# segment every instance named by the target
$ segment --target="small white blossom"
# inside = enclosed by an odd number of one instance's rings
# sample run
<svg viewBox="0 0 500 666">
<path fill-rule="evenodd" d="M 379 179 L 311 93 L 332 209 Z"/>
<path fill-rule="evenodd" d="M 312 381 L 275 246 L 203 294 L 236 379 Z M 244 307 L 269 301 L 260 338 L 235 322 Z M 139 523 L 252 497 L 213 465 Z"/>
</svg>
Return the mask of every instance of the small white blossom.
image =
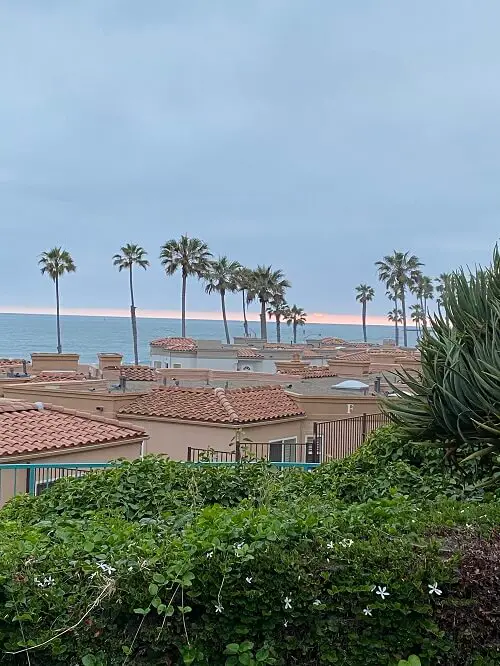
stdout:
<svg viewBox="0 0 500 666">
<path fill-rule="evenodd" d="M 212 552 L 214 551 L 210 551 L 206 553 L 206 558 L 212 558 L 214 553 Z"/>
<path fill-rule="evenodd" d="M 339 544 L 341 547 L 346 548 L 351 547 L 353 544 L 353 540 L 351 539 L 344 539 L 340 541 Z"/>
<path fill-rule="evenodd" d="M 225 610 L 224 609 L 221 603 L 219 601 L 215 606 L 215 612 L 217 613 L 221 613 Z"/>
<path fill-rule="evenodd" d="M 333 549 L 335 544 L 334 543 L 333 541 L 329 541 L 326 545 L 327 549 Z"/>
<path fill-rule="evenodd" d="M 437 596 L 441 596 L 442 594 L 442 590 L 438 588 L 438 585 L 436 581 L 433 585 L 428 585 L 429 591 L 429 595 L 436 594 Z"/>
<path fill-rule="evenodd" d="M 235 544 L 235 553 L 237 557 L 241 557 L 243 555 L 242 550 L 244 545 L 245 545 L 242 541 L 241 543 Z"/>
<path fill-rule="evenodd" d="M 285 628 L 288 627 L 288 622 L 286 619 L 283 624 L 283 625 Z"/>
<path fill-rule="evenodd" d="M 363 614 L 366 616 L 372 616 L 372 609 L 368 607 L 364 609 L 363 610 Z"/>
<path fill-rule="evenodd" d="M 116 570 L 116 569 L 104 562 L 97 562 L 97 567 L 104 573 L 109 575 L 117 571 Z"/>
<path fill-rule="evenodd" d="M 291 601 L 291 597 L 286 596 L 284 600 L 284 606 L 285 610 L 288 610 L 292 608 Z"/>
<path fill-rule="evenodd" d="M 322 604 L 321 600 L 317 599 L 313 602 L 313 606 L 318 606 Z"/>
<path fill-rule="evenodd" d="M 35 584 L 40 588 L 44 588 L 52 586 L 55 584 L 55 580 L 53 579 L 51 575 L 44 577 L 43 581 L 36 577 L 34 579 Z"/>
<path fill-rule="evenodd" d="M 376 592 L 376 594 L 380 596 L 382 600 L 384 600 L 386 596 L 390 596 L 388 592 L 387 593 L 387 589 L 384 585 L 384 587 L 378 586 Z"/>
<path fill-rule="evenodd" d="M 373 585 L 370 589 L 371 592 L 374 592 L 375 591 L 377 586 L 375 585 Z"/>
<path fill-rule="evenodd" d="M 246 579 L 245 579 L 248 584 L 252 584 L 252 582 L 253 578 L 251 577 L 246 577 Z"/>
</svg>

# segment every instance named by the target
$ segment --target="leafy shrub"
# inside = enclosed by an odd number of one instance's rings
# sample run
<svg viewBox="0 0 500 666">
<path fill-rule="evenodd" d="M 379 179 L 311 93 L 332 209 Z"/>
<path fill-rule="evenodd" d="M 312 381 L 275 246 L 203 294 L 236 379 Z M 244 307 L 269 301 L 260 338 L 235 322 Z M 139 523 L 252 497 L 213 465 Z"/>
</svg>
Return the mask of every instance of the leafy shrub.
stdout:
<svg viewBox="0 0 500 666">
<path fill-rule="evenodd" d="M 376 666 L 404 664 L 485 666 L 496 663 L 500 627 L 495 612 L 500 595 L 495 576 L 499 546 L 500 505 L 454 484 L 450 469 L 443 469 L 433 449 L 413 448 L 394 427 L 381 430 L 352 457 L 325 465 L 313 473 L 275 469 L 259 463 L 226 467 L 194 466 L 153 458 L 120 465 L 117 469 L 59 482 L 38 498 L 16 498 L 0 512 L 0 646 L 5 664 L 27 664 L 27 647 L 31 666 L 103 666 L 161 664 L 227 665 L 243 664 Z M 474 501 L 456 501 L 456 495 L 472 497 Z"/>
</svg>

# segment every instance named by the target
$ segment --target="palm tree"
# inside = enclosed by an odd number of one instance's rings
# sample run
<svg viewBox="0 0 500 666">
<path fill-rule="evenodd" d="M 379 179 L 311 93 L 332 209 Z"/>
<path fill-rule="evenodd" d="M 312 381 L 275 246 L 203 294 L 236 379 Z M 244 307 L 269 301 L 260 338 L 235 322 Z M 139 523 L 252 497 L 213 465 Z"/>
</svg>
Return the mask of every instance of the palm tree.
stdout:
<svg viewBox="0 0 500 666">
<path fill-rule="evenodd" d="M 133 266 L 136 265 L 146 270 L 149 265 L 149 261 L 146 258 L 147 253 L 142 247 L 135 244 L 128 244 L 120 248 L 120 253 L 113 255 L 113 265 L 118 267 L 119 273 L 126 268 L 129 272 L 129 282 L 131 303 L 130 308 L 133 339 L 134 359 L 137 366 L 139 364 L 138 351 L 138 342 L 135 301 L 134 297 L 133 280 Z"/>
<path fill-rule="evenodd" d="M 60 308 L 59 285 L 59 279 L 66 273 L 76 272 L 76 266 L 70 254 L 65 250 L 60 247 L 55 247 L 50 250 L 41 254 L 40 259 L 38 263 L 42 274 L 46 274 L 55 282 L 56 302 L 57 343 L 57 351 L 60 355 L 62 351 L 60 323 Z"/>
<path fill-rule="evenodd" d="M 375 293 L 373 288 L 368 285 L 363 283 L 357 286 L 356 289 L 357 294 L 355 299 L 362 304 L 362 321 L 364 343 L 368 342 L 367 341 L 366 317 L 367 309 L 367 303 L 372 301 L 374 297 Z"/>
<path fill-rule="evenodd" d="M 221 302 L 221 307 L 227 344 L 230 344 L 230 339 L 226 314 L 225 296 L 227 292 L 233 292 L 237 290 L 237 275 L 242 266 L 236 261 L 229 261 L 227 257 L 223 256 L 210 263 L 207 274 L 205 275 L 206 285 L 205 291 L 209 294 L 216 292 L 220 294 Z"/>
<path fill-rule="evenodd" d="M 420 304 L 416 304 L 410 307 L 411 317 L 415 324 L 417 329 L 418 336 L 420 336 L 421 329 L 421 325 L 426 325 L 426 316 L 425 312 Z"/>
<path fill-rule="evenodd" d="M 186 338 L 186 290 L 187 278 L 190 276 L 195 276 L 199 279 L 203 278 L 207 273 L 212 255 L 206 243 L 197 238 L 190 238 L 184 234 L 179 240 L 173 239 L 166 242 L 161 248 L 160 259 L 168 276 L 175 274 L 179 270 L 181 271 L 182 281 L 182 337 Z"/>
<path fill-rule="evenodd" d="M 297 341 L 297 327 L 305 325 L 307 317 L 307 313 L 301 308 L 294 304 L 289 309 L 287 320 L 287 324 L 293 326 L 293 341 L 295 345 Z"/>
<path fill-rule="evenodd" d="M 395 309 L 397 309 L 396 301 L 398 297 L 401 302 L 404 344 L 405 348 L 407 344 L 406 296 L 407 289 L 413 286 L 418 279 L 421 273 L 420 268 L 423 265 L 415 255 L 394 251 L 393 255 L 387 255 L 380 261 L 375 264 L 378 268 L 379 279 L 385 283 L 387 288 L 392 290 L 394 294 L 399 294 L 395 298 Z"/>
<path fill-rule="evenodd" d="M 394 323 L 396 332 L 396 346 L 398 343 L 398 336 L 399 338 L 398 325 L 403 322 L 402 311 L 396 307 L 388 312 L 387 316 L 389 321 Z"/>
<path fill-rule="evenodd" d="M 243 320 L 245 337 L 249 337 L 249 330 L 246 311 L 247 301 L 247 293 L 250 287 L 253 272 L 251 269 L 241 266 L 236 275 L 236 285 L 237 291 L 241 292 L 242 296 L 242 300 Z"/>
<path fill-rule="evenodd" d="M 437 300 L 438 305 L 441 305 L 443 301 L 443 297 L 446 290 L 449 286 L 450 280 L 450 274 L 446 273 L 442 273 L 436 280 L 436 285 L 435 289 L 439 296 Z"/>
<path fill-rule="evenodd" d="M 423 324 L 424 328 L 427 324 L 428 307 L 427 306 L 428 300 L 432 299 L 434 295 L 434 287 L 431 277 L 420 274 L 418 275 L 415 283 L 412 287 L 411 290 L 416 296 L 424 314 Z"/>
<path fill-rule="evenodd" d="M 281 341 L 281 318 L 287 319 L 289 312 L 289 308 L 285 301 L 284 297 L 280 293 L 276 293 L 272 298 L 270 302 L 270 306 L 267 310 L 270 319 L 274 317 L 276 321 L 276 334 L 277 342 L 280 343 Z"/>
<path fill-rule="evenodd" d="M 250 287 L 247 293 L 247 298 L 248 302 L 259 300 L 261 307 L 260 319 L 261 327 L 261 339 L 267 340 L 267 333 L 266 310 L 267 305 L 273 298 L 277 294 L 284 296 L 285 290 L 291 286 L 289 282 L 284 277 L 284 273 L 280 270 L 273 270 L 271 266 L 259 266 L 253 272 Z"/>
</svg>

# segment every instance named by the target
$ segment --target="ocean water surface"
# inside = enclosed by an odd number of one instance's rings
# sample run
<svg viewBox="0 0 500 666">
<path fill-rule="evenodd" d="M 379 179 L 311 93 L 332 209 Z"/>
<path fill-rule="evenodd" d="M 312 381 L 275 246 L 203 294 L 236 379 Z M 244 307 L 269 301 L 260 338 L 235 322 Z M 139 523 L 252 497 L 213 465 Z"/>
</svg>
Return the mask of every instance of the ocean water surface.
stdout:
<svg viewBox="0 0 500 666">
<path fill-rule="evenodd" d="M 121 352 L 124 356 L 124 362 L 133 362 L 133 352 L 130 319 L 125 317 L 106 317 L 62 315 L 61 322 L 63 351 L 79 353 L 81 362 L 86 363 L 96 362 L 98 352 Z M 56 352 L 56 317 L 51 315 L 15 314 L 0 314 L 0 357 L 29 358 L 31 352 Z M 138 318 L 139 354 L 141 363 L 149 363 L 149 342 L 157 337 L 180 336 L 181 322 L 177 319 Z M 362 325 L 320 324 L 308 324 L 298 331 L 297 342 L 304 342 L 307 337 L 338 337 L 351 341 L 362 341 Z M 224 340 L 223 322 L 204 320 L 187 320 L 187 335 L 196 338 Z M 368 326 L 367 335 L 370 342 L 380 342 L 385 338 L 394 338 L 393 326 Z M 230 336 L 240 336 L 244 334 L 242 322 L 229 321 Z M 282 342 L 292 342 L 292 328 L 282 324 Z M 275 324 L 268 321 L 268 334 L 270 342 L 275 340 Z M 251 334 L 255 336 L 259 335 L 259 323 L 249 322 Z M 416 343 L 416 333 L 409 330 L 409 346 Z"/>
</svg>

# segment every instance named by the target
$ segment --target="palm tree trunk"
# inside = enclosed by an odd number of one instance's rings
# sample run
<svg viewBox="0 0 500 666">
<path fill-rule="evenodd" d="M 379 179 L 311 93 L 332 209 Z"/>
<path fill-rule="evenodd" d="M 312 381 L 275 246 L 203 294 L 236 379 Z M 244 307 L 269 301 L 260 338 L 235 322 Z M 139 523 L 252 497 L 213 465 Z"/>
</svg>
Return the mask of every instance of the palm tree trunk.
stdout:
<svg viewBox="0 0 500 666">
<path fill-rule="evenodd" d="M 58 275 L 56 275 L 55 280 L 56 302 L 56 315 L 57 337 L 57 353 L 60 354 L 62 353 L 61 335 L 60 326 L 60 307 L 59 286 Z"/>
<path fill-rule="evenodd" d="M 428 317 L 427 308 L 427 298 L 424 298 L 424 316 L 423 325 L 425 329 L 427 326 L 427 315 Z"/>
<path fill-rule="evenodd" d="M 403 335 L 404 347 L 408 347 L 407 340 L 407 327 L 406 310 L 406 306 L 405 291 L 406 290 L 402 289 L 401 296 L 402 313 L 403 321 Z"/>
<path fill-rule="evenodd" d="M 276 316 L 276 329 L 277 339 L 277 343 L 280 343 L 281 341 L 281 334 L 280 321 L 280 317 L 278 316 Z"/>
<path fill-rule="evenodd" d="M 135 365 L 139 365 L 138 350 L 138 339 L 137 330 L 136 313 L 134 296 L 133 283 L 133 269 L 132 264 L 129 267 L 129 278 L 130 290 L 131 304 L 130 308 L 132 329 L 134 357 Z"/>
<path fill-rule="evenodd" d="M 261 339 L 267 342 L 267 333 L 266 310 L 266 303 L 265 301 L 261 301 L 261 311 L 260 315 L 261 333 Z"/>
<path fill-rule="evenodd" d="M 248 323 L 247 319 L 246 310 L 246 296 L 244 288 L 242 291 L 243 318 L 244 322 L 244 329 L 245 337 L 249 337 Z"/>
<path fill-rule="evenodd" d="M 366 301 L 363 301 L 362 306 L 362 319 L 363 333 L 363 337 L 365 344 L 367 341 L 366 318 L 366 314 L 367 306 Z"/>
<path fill-rule="evenodd" d="M 223 290 L 222 289 L 220 293 L 221 297 L 221 306 L 224 325 L 226 340 L 226 341 L 229 346 L 230 342 L 230 339 L 228 327 L 226 314 L 225 297 L 225 291 Z"/>
<path fill-rule="evenodd" d="M 182 320 L 182 332 L 181 334 L 184 339 L 186 336 L 186 290 L 187 276 L 183 271 L 182 278 L 182 310 L 181 314 Z"/>
<path fill-rule="evenodd" d="M 398 318 L 397 314 L 398 308 L 398 301 L 396 297 L 394 298 L 395 310 L 395 344 L 397 348 L 399 345 L 399 335 Z"/>
<path fill-rule="evenodd" d="M 298 325 L 296 321 L 294 321 L 293 324 L 293 339 L 295 345 L 297 341 L 297 327 Z"/>
</svg>

